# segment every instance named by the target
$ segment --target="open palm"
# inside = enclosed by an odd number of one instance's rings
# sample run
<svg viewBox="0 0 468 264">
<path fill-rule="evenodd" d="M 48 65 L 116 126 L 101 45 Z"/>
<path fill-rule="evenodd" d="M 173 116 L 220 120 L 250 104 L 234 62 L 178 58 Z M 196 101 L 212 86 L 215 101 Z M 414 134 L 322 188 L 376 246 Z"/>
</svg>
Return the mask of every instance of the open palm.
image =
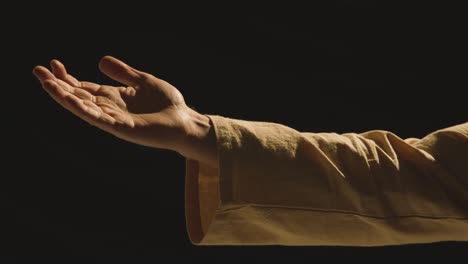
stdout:
<svg viewBox="0 0 468 264">
<path fill-rule="evenodd" d="M 51 61 L 52 72 L 43 66 L 38 66 L 34 69 L 34 73 L 41 82 L 44 89 L 62 106 L 89 123 L 128 141 L 152 147 L 165 148 L 172 148 L 183 132 L 184 120 L 188 112 L 183 97 L 177 89 L 168 83 L 149 74 L 139 71 L 112 57 L 106 56 L 101 60 L 99 67 L 104 74 L 126 86 L 119 87 L 96 84 L 96 83 L 80 81 L 68 74 L 63 64 L 56 60 Z"/>
</svg>

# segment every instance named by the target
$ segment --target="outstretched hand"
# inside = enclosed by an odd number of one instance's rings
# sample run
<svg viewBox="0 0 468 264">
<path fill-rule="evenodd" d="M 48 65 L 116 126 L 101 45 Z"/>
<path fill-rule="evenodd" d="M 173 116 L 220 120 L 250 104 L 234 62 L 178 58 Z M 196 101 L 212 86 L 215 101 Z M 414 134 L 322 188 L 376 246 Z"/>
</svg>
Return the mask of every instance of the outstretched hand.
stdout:
<svg viewBox="0 0 468 264">
<path fill-rule="evenodd" d="M 101 60 L 99 67 L 102 72 L 111 78 L 125 85 L 118 87 L 98 84 L 90 82 L 80 81 L 68 74 L 66 68 L 61 62 L 54 59 L 51 63 L 52 72 L 42 66 L 35 67 L 33 72 L 49 95 L 65 108 L 87 122 L 124 140 L 151 147 L 171 149 L 177 151 L 186 156 L 197 155 L 197 141 L 190 138 L 202 139 L 208 134 L 209 126 L 208 118 L 194 111 L 187 106 L 181 93 L 172 85 L 147 73 L 135 69 L 115 58 L 107 56 Z"/>
</svg>

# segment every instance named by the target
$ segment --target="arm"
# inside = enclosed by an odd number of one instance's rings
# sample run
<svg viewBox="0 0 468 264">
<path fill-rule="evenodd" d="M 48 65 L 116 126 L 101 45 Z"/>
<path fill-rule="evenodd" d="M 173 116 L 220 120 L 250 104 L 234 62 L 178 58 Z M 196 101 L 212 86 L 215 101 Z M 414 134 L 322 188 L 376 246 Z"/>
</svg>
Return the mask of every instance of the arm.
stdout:
<svg viewBox="0 0 468 264">
<path fill-rule="evenodd" d="M 215 168 L 218 168 L 218 158 L 216 137 L 213 124 L 210 118 L 205 115 L 202 115 L 191 109 L 188 111 L 193 112 L 189 122 L 186 123 L 190 125 L 184 126 L 186 137 L 183 144 L 182 143 L 178 151 L 182 155 L 189 159 L 201 162 Z"/>
<path fill-rule="evenodd" d="M 186 199 L 188 231 L 192 242 L 198 244 L 219 244 L 354 245 L 366 246 L 429 242 L 448 240 L 468 240 L 468 193 L 467 189 L 468 123 L 436 132 L 420 140 L 403 140 L 386 131 L 372 131 L 363 134 L 303 133 L 278 124 L 253 122 L 203 115 L 187 107 L 181 94 L 171 85 L 153 76 L 135 69 L 111 57 L 105 57 L 100 64 L 100 70 L 126 86 L 114 87 L 79 81 L 67 74 L 64 66 L 56 60 L 52 62 L 53 73 L 43 67 L 36 67 L 34 72 L 47 92 L 60 104 L 87 122 L 125 140 L 146 146 L 174 150 L 187 157 Z"/>
<path fill-rule="evenodd" d="M 246 245 L 251 244 L 375 246 L 433 242 L 452 240 L 468 241 L 468 162 L 468 123 L 434 132 L 422 139 L 403 140 L 388 131 L 371 131 L 362 134 L 302 133 L 278 124 L 235 120 L 211 115 L 216 132 L 219 152 L 219 169 L 213 169 L 201 163 L 189 162 L 187 169 L 187 216 L 190 238 L 195 244 Z"/>
</svg>

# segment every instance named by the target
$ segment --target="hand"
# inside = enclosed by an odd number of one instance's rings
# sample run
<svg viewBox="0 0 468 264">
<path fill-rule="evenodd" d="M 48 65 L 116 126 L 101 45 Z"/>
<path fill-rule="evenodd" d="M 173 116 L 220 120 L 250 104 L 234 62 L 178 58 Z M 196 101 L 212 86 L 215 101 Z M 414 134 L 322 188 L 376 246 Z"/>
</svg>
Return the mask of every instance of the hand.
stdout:
<svg viewBox="0 0 468 264">
<path fill-rule="evenodd" d="M 181 93 L 172 85 L 147 73 L 139 71 L 112 57 L 108 56 L 102 59 L 99 65 L 100 70 L 109 77 L 125 85 L 126 86 L 117 87 L 81 81 L 68 74 L 63 64 L 55 59 L 51 63 L 52 72 L 41 66 L 34 67 L 33 72 L 49 95 L 65 108 L 87 122 L 118 137 L 128 141 L 147 146 L 174 150 L 186 156 L 197 156 L 198 151 L 207 152 L 199 141 L 205 141 L 210 129 L 209 118 L 194 111 L 187 106 Z"/>
</svg>

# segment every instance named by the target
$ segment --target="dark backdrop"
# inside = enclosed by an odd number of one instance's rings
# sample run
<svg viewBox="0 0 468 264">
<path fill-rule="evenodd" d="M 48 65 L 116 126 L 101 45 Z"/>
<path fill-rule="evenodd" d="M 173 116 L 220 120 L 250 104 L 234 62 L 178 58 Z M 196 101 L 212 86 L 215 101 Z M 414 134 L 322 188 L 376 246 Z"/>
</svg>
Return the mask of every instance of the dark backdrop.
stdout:
<svg viewBox="0 0 468 264">
<path fill-rule="evenodd" d="M 12 45 L 5 56 L 14 55 L 13 70 L 6 75 L 16 93 L 5 94 L 4 100 L 6 107 L 5 146 L 13 146 L 3 165 L 13 169 L 2 175 L 1 206 L 7 224 L 3 225 L 1 238 L 6 244 L 0 257 L 5 259 L 2 263 L 26 262 L 44 260 L 65 263 L 111 263 L 115 262 L 136 263 L 159 262 L 166 256 L 175 261 L 237 263 L 242 260 L 307 262 L 354 259 L 371 261 L 383 259 L 397 261 L 409 258 L 445 260 L 449 257 L 467 256 L 467 243 L 452 242 L 420 245 L 368 248 L 336 247 L 197 247 L 190 244 L 185 230 L 183 197 L 184 181 L 184 159 L 176 153 L 146 148 L 121 141 L 81 121 L 59 107 L 42 89 L 30 73 L 35 64 L 47 64 L 53 57 L 62 60 L 73 74 L 81 79 L 103 83 L 114 83 L 98 72 L 97 64 L 102 55 L 112 55 L 168 81 L 180 89 L 189 104 L 201 112 L 242 119 L 278 122 L 302 131 L 317 132 L 361 132 L 373 129 L 389 130 L 402 137 L 421 137 L 434 130 L 467 121 L 466 81 L 458 63 L 463 62 L 461 55 L 466 43 L 460 41 L 460 34 L 450 26 L 441 26 L 437 18 L 400 22 L 397 16 L 380 23 L 359 17 L 362 12 L 337 10 L 333 16 L 319 16 L 300 9 L 291 12 L 238 14 L 164 16 L 161 10 L 152 28 L 114 31 L 95 28 L 93 32 L 76 29 L 28 32 L 18 31 L 7 36 Z M 342 7 L 348 1 L 338 1 Z"/>
</svg>

